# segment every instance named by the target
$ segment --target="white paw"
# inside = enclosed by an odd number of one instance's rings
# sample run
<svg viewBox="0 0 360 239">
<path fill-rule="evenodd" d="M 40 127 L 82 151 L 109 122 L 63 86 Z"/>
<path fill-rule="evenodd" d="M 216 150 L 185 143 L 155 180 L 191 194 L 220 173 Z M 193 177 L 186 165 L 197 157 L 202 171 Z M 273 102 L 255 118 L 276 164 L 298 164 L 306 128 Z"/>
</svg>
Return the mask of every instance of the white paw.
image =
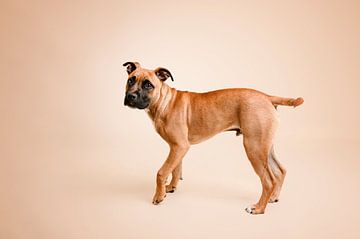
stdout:
<svg viewBox="0 0 360 239">
<path fill-rule="evenodd" d="M 264 214 L 265 210 L 263 209 L 256 208 L 256 207 L 257 206 L 253 205 L 248 207 L 244 210 L 250 214 L 254 215 L 259 214 Z"/>
<path fill-rule="evenodd" d="M 251 206 L 247 206 L 249 207 L 245 208 L 245 211 L 249 213 L 250 214 L 254 214 L 255 208 L 253 205 Z"/>
</svg>

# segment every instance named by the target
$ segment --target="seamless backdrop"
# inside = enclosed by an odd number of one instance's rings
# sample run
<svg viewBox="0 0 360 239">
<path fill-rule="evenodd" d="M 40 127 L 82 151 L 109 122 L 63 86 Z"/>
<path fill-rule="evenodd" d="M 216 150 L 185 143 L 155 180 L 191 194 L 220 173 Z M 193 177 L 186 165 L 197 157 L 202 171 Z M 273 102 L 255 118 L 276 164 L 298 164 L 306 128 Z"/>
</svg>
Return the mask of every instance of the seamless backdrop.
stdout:
<svg viewBox="0 0 360 239">
<path fill-rule="evenodd" d="M 180 1 L 25 1 L 1 1 L 0 23 L 0 238 L 14 239 L 101 238 L 309 238 L 359 238 L 359 202 L 360 90 L 360 5 L 358 1 Z M 155 187 L 155 174 L 167 155 L 168 147 L 156 133 L 146 113 L 122 106 L 127 75 L 121 64 L 127 61 L 138 61 L 146 68 L 167 67 L 176 80 L 167 84 L 182 90 L 203 91 L 231 87 L 243 87 L 254 88 L 270 94 L 289 97 L 303 96 L 305 104 L 295 109 L 288 107 L 279 107 L 280 126 L 277 135 L 275 148 L 280 160 L 289 171 L 279 203 L 268 207 L 265 215 L 252 216 L 245 213 L 244 208 L 257 200 L 262 188 L 247 159 L 242 146 L 242 138 L 232 133 L 225 133 L 192 148 L 184 159 L 184 178 L 175 194 L 168 196 L 161 206 L 152 206 L 151 201 Z"/>
</svg>

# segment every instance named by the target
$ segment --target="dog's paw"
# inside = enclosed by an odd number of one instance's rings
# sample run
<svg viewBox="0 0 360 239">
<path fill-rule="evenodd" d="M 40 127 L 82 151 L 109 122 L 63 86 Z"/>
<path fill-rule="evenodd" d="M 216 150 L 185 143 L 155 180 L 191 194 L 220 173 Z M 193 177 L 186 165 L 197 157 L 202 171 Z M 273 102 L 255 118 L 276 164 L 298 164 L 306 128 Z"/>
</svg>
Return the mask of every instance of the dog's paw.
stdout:
<svg viewBox="0 0 360 239">
<path fill-rule="evenodd" d="M 246 208 L 245 207 L 245 211 L 249 213 L 250 214 L 254 215 L 259 214 L 264 214 L 264 210 L 260 210 L 255 206 L 257 205 L 252 205 L 250 206 Z"/>
<path fill-rule="evenodd" d="M 152 204 L 153 203 L 155 205 L 157 205 L 163 201 L 166 196 L 166 194 L 164 194 L 156 193 L 154 197 L 153 198 Z"/>
<path fill-rule="evenodd" d="M 176 189 L 177 188 L 171 185 L 166 185 L 166 193 L 174 193 Z"/>
</svg>

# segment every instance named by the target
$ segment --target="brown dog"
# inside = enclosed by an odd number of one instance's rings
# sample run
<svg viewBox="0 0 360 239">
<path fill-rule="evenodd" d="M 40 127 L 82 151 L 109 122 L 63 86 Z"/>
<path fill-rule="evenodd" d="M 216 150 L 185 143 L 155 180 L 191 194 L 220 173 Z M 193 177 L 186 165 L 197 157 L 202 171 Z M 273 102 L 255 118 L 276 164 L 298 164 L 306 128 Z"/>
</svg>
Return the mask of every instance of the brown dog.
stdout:
<svg viewBox="0 0 360 239">
<path fill-rule="evenodd" d="M 263 188 L 261 197 L 257 203 L 247 208 L 246 211 L 252 214 L 263 214 L 268 202 L 277 202 L 284 179 L 286 171 L 276 158 L 273 147 L 273 138 L 278 123 L 276 113 L 277 105 L 298 106 L 304 102 L 302 98 L 293 99 L 267 95 L 256 90 L 240 88 L 234 89 L 225 89 L 202 93 L 197 93 L 177 90 L 168 86 L 164 81 L 169 77 L 173 80 L 171 73 L 166 68 L 158 68 L 154 70 L 143 69 L 137 62 L 126 62 L 128 77 L 124 104 L 132 108 L 145 109 L 152 120 L 157 131 L 160 135 L 170 146 L 170 152 L 166 160 L 158 172 L 156 181 L 157 185 L 152 204 L 157 204 L 164 200 L 167 192 L 174 192 L 182 173 L 182 160 L 191 145 L 199 143 L 221 132 L 228 131 L 236 131 L 236 135 L 243 134 L 243 143 L 248 157 L 255 171 L 260 178 Z M 172 173 L 172 178 L 169 185 L 165 185 L 167 178 Z"/>
</svg>

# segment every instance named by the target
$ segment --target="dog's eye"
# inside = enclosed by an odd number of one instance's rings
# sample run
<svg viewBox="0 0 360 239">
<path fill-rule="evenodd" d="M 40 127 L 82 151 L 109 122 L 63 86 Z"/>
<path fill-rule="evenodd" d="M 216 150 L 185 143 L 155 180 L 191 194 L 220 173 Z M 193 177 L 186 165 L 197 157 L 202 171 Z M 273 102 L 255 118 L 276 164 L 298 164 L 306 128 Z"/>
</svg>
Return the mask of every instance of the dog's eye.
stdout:
<svg viewBox="0 0 360 239">
<path fill-rule="evenodd" d="M 130 78 L 129 78 L 127 82 L 128 85 L 130 86 L 134 85 L 136 77 L 134 76 Z"/>
<path fill-rule="evenodd" d="M 142 84 L 143 89 L 145 89 L 149 90 L 154 88 L 154 87 L 149 80 L 145 80 L 143 83 L 143 86 Z"/>
</svg>

